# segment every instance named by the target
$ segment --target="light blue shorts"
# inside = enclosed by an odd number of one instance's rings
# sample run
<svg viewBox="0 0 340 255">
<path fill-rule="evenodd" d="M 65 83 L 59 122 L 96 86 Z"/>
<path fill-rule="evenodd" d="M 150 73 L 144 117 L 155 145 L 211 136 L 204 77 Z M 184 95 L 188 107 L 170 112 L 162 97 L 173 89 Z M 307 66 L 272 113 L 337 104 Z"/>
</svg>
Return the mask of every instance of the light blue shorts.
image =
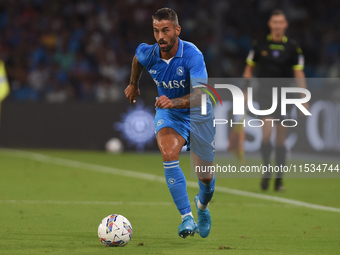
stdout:
<svg viewBox="0 0 340 255">
<path fill-rule="evenodd" d="M 156 128 L 156 134 L 163 128 L 168 127 L 172 128 L 178 133 L 186 140 L 187 150 L 191 150 L 196 154 L 202 159 L 206 161 L 210 162 L 214 160 L 215 152 L 215 138 L 216 128 L 213 126 L 214 122 L 214 115 L 204 121 L 198 122 L 191 120 L 189 113 L 182 112 L 169 109 L 160 109 L 156 108 L 155 124 Z"/>
</svg>

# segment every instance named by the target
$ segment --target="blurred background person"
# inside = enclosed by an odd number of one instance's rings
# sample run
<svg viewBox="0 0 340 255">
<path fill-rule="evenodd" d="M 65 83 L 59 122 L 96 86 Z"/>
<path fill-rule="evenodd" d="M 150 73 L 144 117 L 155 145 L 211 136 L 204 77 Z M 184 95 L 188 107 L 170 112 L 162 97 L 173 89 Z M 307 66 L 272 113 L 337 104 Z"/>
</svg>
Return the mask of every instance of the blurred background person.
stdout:
<svg viewBox="0 0 340 255">
<path fill-rule="evenodd" d="M 288 27 L 288 22 L 284 13 L 280 10 L 274 10 L 271 14 L 268 23 L 270 33 L 264 38 L 254 42 L 253 47 L 246 60 L 247 64 L 244 71 L 243 77 L 247 79 L 252 78 L 256 68 L 258 78 L 286 78 L 293 77 L 301 79 L 297 83 L 298 87 L 306 88 L 304 69 L 304 57 L 301 49 L 295 41 L 285 35 L 286 30 Z M 281 108 L 280 91 L 281 87 L 287 87 L 286 80 L 282 80 L 276 79 L 274 84 L 272 80 L 268 82 L 263 80 L 259 80 L 258 99 L 261 110 L 271 109 L 273 100 L 273 87 L 278 87 L 278 102 L 276 110 L 268 116 L 261 116 L 264 123 L 262 127 L 262 138 L 261 153 L 264 165 L 266 166 L 270 165 L 270 158 L 272 151 L 272 145 L 270 140 L 272 132 L 273 123 L 277 124 L 276 125 L 275 154 L 275 161 L 277 166 L 285 166 L 286 162 L 286 153 L 285 142 L 287 129 L 280 123 L 286 116 L 281 116 Z M 282 172 L 278 172 L 276 177 L 274 189 L 277 191 L 283 191 L 284 189 L 282 182 Z M 269 181 L 272 173 L 269 171 L 265 173 L 261 182 L 261 188 L 264 190 L 268 189 Z M 280 122 L 274 122 L 273 119 L 280 120 Z M 308 108 L 308 103 L 304 106 Z M 303 93 L 301 96 L 304 97 Z"/>
</svg>

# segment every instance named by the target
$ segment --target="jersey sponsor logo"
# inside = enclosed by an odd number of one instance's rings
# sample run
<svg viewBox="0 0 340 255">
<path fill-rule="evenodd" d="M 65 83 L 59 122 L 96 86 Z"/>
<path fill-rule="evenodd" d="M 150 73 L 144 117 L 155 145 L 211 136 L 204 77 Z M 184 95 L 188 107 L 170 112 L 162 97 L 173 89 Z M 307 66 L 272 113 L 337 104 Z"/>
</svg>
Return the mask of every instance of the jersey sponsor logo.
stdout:
<svg viewBox="0 0 340 255">
<path fill-rule="evenodd" d="M 158 72 L 156 70 L 150 69 L 149 72 L 151 74 L 156 74 Z"/>
<path fill-rule="evenodd" d="M 164 122 L 163 118 L 162 120 L 161 118 L 159 121 L 158 119 L 157 126 L 158 126 L 162 125 Z"/>
<path fill-rule="evenodd" d="M 182 88 L 180 87 L 185 88 L 187 85 L 186 80 L 179 80 L 181 81 L 175 80 L 166 82 L 164 81 L 160 82 L 155 79 L 154 80 L 154 81 L 158 87 L 162 87 L 166 89 L 171 89 Z"/>
<path fill-rule="evenodd" d="M 184 74 L 184 68 L 181 66 L 177 68 L 176 72 L 179 76 L 183 76 Z"/>
</svg>

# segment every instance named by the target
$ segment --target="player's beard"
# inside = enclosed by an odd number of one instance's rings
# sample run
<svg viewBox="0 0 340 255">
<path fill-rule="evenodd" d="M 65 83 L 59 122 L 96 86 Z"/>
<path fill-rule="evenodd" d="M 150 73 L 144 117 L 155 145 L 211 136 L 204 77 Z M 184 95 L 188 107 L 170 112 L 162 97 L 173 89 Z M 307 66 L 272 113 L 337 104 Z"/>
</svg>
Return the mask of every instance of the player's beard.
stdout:
<svg viewBox="0 0 340 255">
<path fill-rule="evenodd" d="M 169 52 L 173 47 L 176 41 L 177 37 L 175 35 L 170 41 L 170 43 L 167 43 L 168 42 L 164 41 L 163 40 L 158 42 L 159 47 L 161 42 L 165 42 L 169 45 L 167 45 L 167 46 L 163 48 L 161 46 L 160 49 L 162 52 Z"/>
</svg>

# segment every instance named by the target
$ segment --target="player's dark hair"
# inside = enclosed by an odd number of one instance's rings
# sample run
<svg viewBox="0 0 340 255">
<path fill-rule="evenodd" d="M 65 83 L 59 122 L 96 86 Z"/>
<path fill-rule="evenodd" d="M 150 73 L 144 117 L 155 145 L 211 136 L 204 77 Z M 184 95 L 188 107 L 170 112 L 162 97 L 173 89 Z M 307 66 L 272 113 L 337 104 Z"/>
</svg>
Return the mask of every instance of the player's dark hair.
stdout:
<svg viewBox="0 0 340 255">
<path fill-rule="evenodd" d="M 273 18 L 272 17 L 272 16 L 281 15 L 285 16 L 286 17 L 285 13 L 280 9 L 277 9 L 273 10 L 270 14 L 269 19 Z"/>
<path fill-rule="evenodd" d="M 155 20 L 159 21 L 166 20 L 171 20 L 174 25 L 179 26 L 178 17 L 175 11 L 169 8 L 161 8 L 163 9 L 159 9 L 153 16 L 152 14 L 152 19 Z"/>
</svg>

